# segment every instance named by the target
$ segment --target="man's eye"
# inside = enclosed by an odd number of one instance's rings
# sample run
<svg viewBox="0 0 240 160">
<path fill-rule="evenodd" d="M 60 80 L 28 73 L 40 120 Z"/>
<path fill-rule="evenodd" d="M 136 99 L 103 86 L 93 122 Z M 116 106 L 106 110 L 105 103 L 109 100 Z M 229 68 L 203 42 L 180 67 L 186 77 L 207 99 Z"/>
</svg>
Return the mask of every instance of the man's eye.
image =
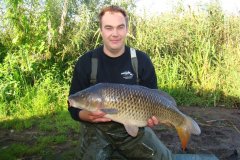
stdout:
<svg viewBox="0 0 240 160">
<path fill-rule="evenodd" d="M 106 30 L 112 30 L 112 27 L 105 27 Z"/>
<path fill-rule="evenodd" d="M 126 27 L 123 25 L 119 26 L 118 25 L 118 29 L 124 29 Z"/>
</svg>

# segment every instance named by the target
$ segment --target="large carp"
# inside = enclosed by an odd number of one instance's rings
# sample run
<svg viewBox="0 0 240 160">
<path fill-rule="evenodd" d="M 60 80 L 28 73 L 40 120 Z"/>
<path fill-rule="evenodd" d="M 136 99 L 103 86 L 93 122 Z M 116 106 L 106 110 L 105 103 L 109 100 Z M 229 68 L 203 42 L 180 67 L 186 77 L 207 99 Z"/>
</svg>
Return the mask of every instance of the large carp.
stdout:
<svg viewBox="0 0 240 160">
<path fill-rule="evenodd" d="M 175 100 L 171 96 L 164 92 L 156 89 L 149 89 L 149 88 L 137 85 L 116 84 L 112 83 L 99 83 L 69 96 L 68 100 L 71 106 L 78 108 L 83 109 L 90 111 L 95 111 L 100 110 L 106 113 L 105 117 L 109 118 L 124 125 L 125 128 L 129 135 L 133 136 L 137 136 L 138 131 L 138 127 L 143 127 L 147 125 L 147 121 L 150 117 L 154 116 L 162 123 L 170 124 L 175 127 L 177 131 L 182 144 L 182 149 L 185 150 L 187 144 L 191 134 L 199 135 L 201 131 L 197 123 L 193 119 L 186 115 L 181 112 L 177 107 Z"/>
</svg>

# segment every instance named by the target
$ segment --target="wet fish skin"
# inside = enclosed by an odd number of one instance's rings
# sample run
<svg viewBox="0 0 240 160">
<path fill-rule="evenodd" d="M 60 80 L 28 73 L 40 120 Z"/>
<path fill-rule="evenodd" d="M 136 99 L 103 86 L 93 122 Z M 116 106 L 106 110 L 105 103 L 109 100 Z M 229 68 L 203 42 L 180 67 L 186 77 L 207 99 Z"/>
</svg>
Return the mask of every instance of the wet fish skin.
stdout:
<svg viewBox="0 0 240 160">
<path fill-rule="evenodd" d="M 116 84 L 110 83 L 100 83 L 85 89 L 69 96 L 68 100 L 71 106 L 78 108 L 83 109 L 90 111 L 95 111 L 100 110 L 106 113 L 105 117 L 112 119 L 112 120 L 123 124 L 127 132 L 132 136 L 137 136 L 138 131 L 138 127 L 143 127 L 147 125 L 147 121 L 150 117 L 154 116 L 162 123 L 170 124 L 175 127 L 177 131 L 182 144 L 182 148 L 185 150 L 187 144 L 190 138 L 190 135 L 193 134 L 199 135 L 201 131 L 197 123 L 193 119 L 186 115 L 181 112 L 177 107 L 175 100 L 171 96 L 166 93 L 162 91 L 141 86 L 137 85 Z"/>
</svg>

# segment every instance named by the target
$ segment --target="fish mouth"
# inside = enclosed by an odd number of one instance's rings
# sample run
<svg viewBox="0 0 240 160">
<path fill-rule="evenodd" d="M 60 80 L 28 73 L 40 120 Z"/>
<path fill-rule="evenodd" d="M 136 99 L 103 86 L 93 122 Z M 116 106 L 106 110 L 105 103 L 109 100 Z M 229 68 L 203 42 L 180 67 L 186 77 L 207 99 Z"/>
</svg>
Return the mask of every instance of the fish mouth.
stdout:
<svg viewBox="0 0 240 160">
<path fill-rule="evenodd" d="M 73 107 L 77 107 L 77 106 L 74 100 L 70 97 L 69 96 L 68 101 L 70 106 Z"/>
<path fill-rule="evenodd" d="M 85 104 L 81 102 L 83 101 L 78 99 L 79 97 L 74 94 L 72 96 L 71 94 L 68 98 L 69 107 L 70 106 L 76 108 L 83 109 L 82 105 L 83 105 Z"/>
</svg>

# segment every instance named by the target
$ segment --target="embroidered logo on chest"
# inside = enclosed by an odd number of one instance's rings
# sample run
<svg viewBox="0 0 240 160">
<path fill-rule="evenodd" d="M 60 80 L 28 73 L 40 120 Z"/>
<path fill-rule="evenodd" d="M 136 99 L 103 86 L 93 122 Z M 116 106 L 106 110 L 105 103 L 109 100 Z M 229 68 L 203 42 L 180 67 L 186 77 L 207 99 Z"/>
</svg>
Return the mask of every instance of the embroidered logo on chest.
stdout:
<svg viewBox="0 0 240 160">
<path fill-rule="evenodd" d="M 125 71 L 121 73 L 121 74 L 124 79 L 132 79 L 133 77 L 133 73 L 132 73 L 129 71 Z"/>
</svg>

